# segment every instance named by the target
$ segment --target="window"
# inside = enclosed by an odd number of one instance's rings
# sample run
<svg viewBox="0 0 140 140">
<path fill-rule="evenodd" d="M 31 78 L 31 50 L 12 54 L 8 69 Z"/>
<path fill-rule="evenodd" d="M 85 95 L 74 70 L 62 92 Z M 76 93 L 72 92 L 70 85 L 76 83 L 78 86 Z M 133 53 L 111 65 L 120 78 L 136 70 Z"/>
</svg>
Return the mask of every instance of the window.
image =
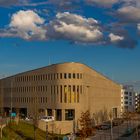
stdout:
<svg viewBox="0 0 140 140">
<path fill-rule="evenodd" d="M 66 109 L 65 112 L 65 120 L 74 120 L 75 116 L 75 110 L 71 109 Z"/>
<path fill-rule="evenodd" d="M 77 86 L 77 101 L 79 104 L 79 86 Z"/>
<path fill-rule="evenodd" d="M 67 75 L 68 74 L 64 73 L 64 79 L 67 79 Z"/>
<path fill-rule="evenodd" d="M 80 79 L 82 79 L 82 74 L 80 74 Z"/>
<path fill-rule="evenodd" d="M 76 87 L 77 86 L 73 85 L 73 91 L 72 95 L 73 93 L 73 99 L 74 97 L 73 101 L 75 104 L 76 100 Z"/>
<path fill-rule="evenodd" d="M 62 104 L 62 84 L 60 87 L 60 101 Z"/>
<path fill-rule="evenodd" d="M 75 79 L 75 73 L 73 73 L 73 79 Z"/>
<path fill-rule="evenodd" d="M 67 101 L 67 86 L 65 84 L 64 89 L 64 103 L 68 102 Z"/>
<path fill-rule="evenodd" d="M 62 79 L 62 73 L 60 73 L 60 79 Z"/>
<path fill-rule="evenodd" d="M 132 96 L 132 92 L 129 92 L 129 96 Z"/>
<path fill-rule="evenodd" d="M 58 109 L 56 111 L 56 119 L 57 121 L 61 121 L 62 119 L 62 110 Z"/>
<path fill-rule="evenodd" d="M 75 85 L 73 85 L 73 92 L 75 92 Z"/>
<path fill-rule="evenodd" d="M 128 95 L 128 92 L 124 92 L 125 95 Z"/>
<path fill-rule="evenodd" d="M 128 99 L 128 96 L 125 96 L 124 99 Z"/>
<path fill-rule="evenodd" d="M 125 104 L 128 104 L 128 101 L 125 101 Z"/>
<path fill-rule="evenodd" d="M 69 85 L 68 90 L 69 92 L 68 97 L 69 95 L 68 100 L 70 104 L 71 102 L 71 85 Z"/>
<path fill-rule="evenodd" d="M 79 79 L 79 73 L 77 73 L 77 79 Z"/>
<path fill-rule="evenodd" d="M 71 79 L 71 73 L 69 73 L 68 76 L 69 79 Z"/>
</svg>

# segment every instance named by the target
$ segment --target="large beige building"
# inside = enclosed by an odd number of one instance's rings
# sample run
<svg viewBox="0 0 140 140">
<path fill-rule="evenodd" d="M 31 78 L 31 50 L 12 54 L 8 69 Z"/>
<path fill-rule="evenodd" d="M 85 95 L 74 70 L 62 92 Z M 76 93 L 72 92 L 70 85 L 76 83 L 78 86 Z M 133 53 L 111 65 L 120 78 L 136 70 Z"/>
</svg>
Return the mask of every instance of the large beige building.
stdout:
<svg viewBox="0 0 140 140">
<path fill-rule="evenodd" d="M 28 116 L 33 116 L 35 108 L 39 109 L 40 115 L 51 115 L 55 116 L 55 120 L 61 121 L 70 120 L 77 120 L 81 117 L 81 112 L 86 112 L 84 111 L 89 110 L 91 114 L 100 114 L 104 115 L 106 113 L 112 112 L 114 117 L 118 117 L 120 113 L 121 103 L 121 86 L 104 76 L 98 72 L 83 64 L 79 63 L 69 62 L 71 63 L 63 63 L 50 65 L 45 67 L 29 71 L 5 78 L 0 80 L 0 93 L 2 101 L 0 105 L 4 108 L 4 112 L 8 114 L 11 108 L 15 111 L 19 108 L 19 112 Z"/>
</svg>

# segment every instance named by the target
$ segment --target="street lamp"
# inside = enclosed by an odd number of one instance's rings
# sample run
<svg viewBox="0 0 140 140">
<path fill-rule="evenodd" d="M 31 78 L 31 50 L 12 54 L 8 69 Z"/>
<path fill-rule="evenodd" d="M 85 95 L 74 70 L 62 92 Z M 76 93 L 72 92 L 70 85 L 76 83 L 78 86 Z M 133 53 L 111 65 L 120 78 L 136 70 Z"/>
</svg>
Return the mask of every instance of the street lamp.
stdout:
<svg viewBox="0 0 140 140">
<path fill-rule="evenodd" d="M 111 140 L 113 140 L 113 109 L 112 107 L 110 114 L 109 114 L 111 126 L 110 134 L 111 132 Z"/>
<path fill-rule="evenodd" d="M 111 140 L 113 140 L 113 122 L 112 124 L 113 118 L 111 118 Z"/>
<path fill-rule="evenodd" d="M 48 122 L 46 122 L 46 140 L 48 140 L 49 139 L 48 134 Z"/>
</svg>

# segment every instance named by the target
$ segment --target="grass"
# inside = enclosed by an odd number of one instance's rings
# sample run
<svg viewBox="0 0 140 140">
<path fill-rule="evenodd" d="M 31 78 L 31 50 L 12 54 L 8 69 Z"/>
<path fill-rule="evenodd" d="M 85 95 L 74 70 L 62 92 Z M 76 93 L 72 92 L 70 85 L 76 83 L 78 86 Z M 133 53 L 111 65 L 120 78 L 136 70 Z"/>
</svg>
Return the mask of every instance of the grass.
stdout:
<svg viewBox="0 0 140 140">
<path fill-rule="evenodd" d="M 34 128 L 32 124 L 29 124 L 25 122 L 21 121 L 18 125 L 14 124 L 16 123 L 14 122 L 9 123 L 9 125 L 3 129 L 3 138 L 0 140 L 34 140 Z M 43 131 L 39 129 L 36 129 L 36 140 L 46 140 L 46 132 Z M 58 140 L 58 136 L 59 136 L 59 140 L 63 139 L 62 138 L 62 136 L 56 135 L 49 135 L 49 138 L 53 137 L 54 140 Z"/>
</svg>

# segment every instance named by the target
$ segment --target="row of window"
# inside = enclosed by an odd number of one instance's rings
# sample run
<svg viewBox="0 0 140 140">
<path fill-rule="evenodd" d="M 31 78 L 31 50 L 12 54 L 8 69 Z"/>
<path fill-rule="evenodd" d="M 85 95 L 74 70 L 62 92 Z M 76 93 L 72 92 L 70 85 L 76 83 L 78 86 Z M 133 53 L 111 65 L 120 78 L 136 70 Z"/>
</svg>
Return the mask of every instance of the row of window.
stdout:
<svg viewBox="0 0 140 140">
<path fill-rule="evenodd" d="M 132 102 L 125 101 L 124 104 L 127 105 L 127 104 L 132 105 Z"/>
<path fill-rule="evenodd" d="M 125 91 L 124 94 L 127 95 L 132 96 L 132 92 L 129 92 Z"/>
<path fill-rule="evenodd" d="M 49 88 L 49 93 L 48 91 L 48 87 L 47 86 L 43 86 L 27 87 L 16 87 L 12 89 L 12 93 L 15 94 L 13 93 L 18 93 L 19 96 L 19 93 L 31 92 L 48 92 L 47 94 L 48 95 L 49 95 L 51 103 L 59 102 L 60 103 L 79 103 L 80 99 L 80 94 L 82 94 L 83 90 L 83 86 L 81 85 L 51 85 Z M 6 91 L 7 89 L 5 89 L 3 90 Z M 8 91 L 9 89 L 8 87 Z"/>
<path fill-rule="evenodd" d="M 16 87 L 12 88 L 12 92 L 20 93 L 25 92 L 23 93 L 28 92 L 47 92 L 48 88 L 47 90 L 47 86 L 26 86 L 22 87 Z M 11 92 L 11 89 L 9 88 L 4 88 L 4 92 Z"/>
<path fill-rule="evenodd" d="M 56 100 L 61 103 L 79 103 L 80 97 L 79 93 L 80 94 L 82 94 L 83 91 L 82 86 L 83 85 L 59 85 L 61 86 L 55 85 L 57 86 L 53 85 L 55 86 L 51 86 L 51 102 L 56 102 Z M 60 95 L 59 93 L 60 91 Z"/>
<path fill-rule="evenodd" d="M 21 76 L 15 78 L 15 81 L 17 82 L 21 82 L 36 81 L 40 81 L 49 80 L 64 79 L 82 79 L 82 73 L 51 73 L 49 74 L 35 75 Z"/>
<path fill-rule="evenodd" d="M 15 103 L 47 103 L 47 97 L 12 97 L 12 102 Z M 11 98 L 9 97 L 8 97 L 4 99 L 8 102 L 11 102 Z"/>
<path fill-rule="evenodd" d="M 75 94 L 75 92 L 83 94 L 82 93 L 82 85 L 53 85 L 53 86 L 51 85 L 50 91 L 51 95 L 53 93 L 60 93 L 58 92 L 63 93 L 67 93 L 65 92 L 69 93 L 74 92 Z M 46 85 L 42 86 L 32 86 L 16 87 L 12 88 L 12 92 L 14 93 L 18 93 L 33 92 L 47 92 L 48 90 L 48 86 L 44 86 Z M 4 88 L 4 92 L 7 93 L 7 92 L 11 92 L 11 89 L 9 88 Z"/>
<path fill-rule="evenodd" d="M 75 118 L 75 110 L 73 109 L 65 109 L 65 115 L 64 113 L 65 117 L 65 120 L 74 120 Z M 61 121 L 62 119 L 62 110 L 60 109 L 56 109 L 56 116 L 55 117 L 57 118 L 54 118 L 58 121 Z M 48 114 L 49 116 L 53 116 L 52 110 L 51 109 L 47 109 Z"/>
<path fill-rule="evenodd" d="M 132 100 L 132 97 L 124 96 L 123 98 L 122 96 L 122 100 L 124 98 L 125 100 L 129 100 L 127 99 Z"/>
</svg>

